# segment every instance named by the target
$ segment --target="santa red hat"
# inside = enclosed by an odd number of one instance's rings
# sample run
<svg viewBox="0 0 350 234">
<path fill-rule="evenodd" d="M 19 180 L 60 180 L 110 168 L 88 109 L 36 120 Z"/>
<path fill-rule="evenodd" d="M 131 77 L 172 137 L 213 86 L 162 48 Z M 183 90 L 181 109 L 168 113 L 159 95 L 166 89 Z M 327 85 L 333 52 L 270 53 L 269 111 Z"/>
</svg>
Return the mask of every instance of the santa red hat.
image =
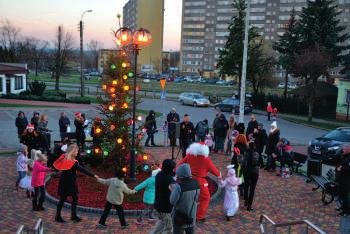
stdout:
<svg viewBox="0 0 350 234">
<path fill-rule="evenodd" d="M 203 156 L 208 157 L 209 155 L 209 147 L 203 142 L 198 142 L 200 143 L 195 143 L 191 144 L 187 150 L 186 149 L 186 154 L 196 156 Z"/>
<path fill-rule="evenodd" d="M 80 117 L 81 115 L 81 113 L 80 112 L 76 112 L 75 115 L 75 117 Z"/>
<path fill-rule="evenodd" d="M 34 129 L 34 125 L 32 124 L 28 124 L 26 128 L 27 129 Z"/>
</svg>

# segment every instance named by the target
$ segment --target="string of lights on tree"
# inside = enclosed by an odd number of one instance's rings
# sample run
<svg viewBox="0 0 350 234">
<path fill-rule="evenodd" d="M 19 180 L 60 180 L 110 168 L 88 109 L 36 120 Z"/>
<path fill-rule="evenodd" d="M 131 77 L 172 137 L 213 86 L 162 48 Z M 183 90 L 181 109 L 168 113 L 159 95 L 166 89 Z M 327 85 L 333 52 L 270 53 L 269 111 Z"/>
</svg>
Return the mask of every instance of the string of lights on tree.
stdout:
<svg viewBox="0 0 350 234">
<path fill-rule="evenodd" d="M 133 123 L 131 116 L 131 109 L 129 106 L 132 101 L 129 92 L 133 88 L 128 85 L 128 80 L 136 78 L 134 73 L 130 68 L 130 60 L 125 50 L 121 50 L 110 55 L 102 77 L 102 90 L 104 95 L 99 98 L 101 104 L 99 107 L 100 112 L 103 117 L 97 117 L 94 121 L 91 133 L 93 140 L 93 144 L 92 148 L 86 151 L 91 157 L 95 157 L 101 161 L 103 166 L 113 168 L 121 168 L 124 172 L 128 171 L 127 164 L 130 159 L 131 141 L 131 127 Z M 137 116 L 136 120 L 137 128 L 137 137 L 136 141 L 137 151 L 137 159 L 138 167 L 146 171 L 150 169 L 147 163 L 149 157 L 147 154 L 143 154 L 140 148 L 140 141 L 144 138 L 145 131 L 142 127 L 142 116 Z"/>
</svg>

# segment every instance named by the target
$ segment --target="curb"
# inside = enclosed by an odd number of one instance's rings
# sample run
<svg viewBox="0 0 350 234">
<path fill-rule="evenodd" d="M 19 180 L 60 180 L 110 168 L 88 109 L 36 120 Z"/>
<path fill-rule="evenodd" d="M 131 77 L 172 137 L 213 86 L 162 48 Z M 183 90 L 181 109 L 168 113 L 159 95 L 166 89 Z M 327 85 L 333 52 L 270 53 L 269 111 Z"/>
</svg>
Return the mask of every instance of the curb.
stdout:
<svg viewBox="0 0 350 234">
<path fill-rule="evenodd" d="M 98 214 L 102 214 L 104 210 L 105 209 L 88 207 L 77 205 L 77 211 L 79 211 L 87 213 Z M 214 176 L 211 175 L 207 176 L 214 181 L 217 185 L 217 190 L 211 197 L 211 202 L 215 201 L 219 196 L 221 193 L 221 189 L 216 181 Z M 124 210 L 124 214 L 127 216 L 133 216 L 135 217 L 139 215 L 143 210 Z M 45 191 L 46 196 L 45 196 L 48 201 L 55 205 L 57 205 L 59 201 L 59 200 L 49 194 Z M 45 187 L 50 180 L 51 180 L 52 176 L 52 175 L 56 175 L 60 173 L 54 173 L 54 174 L 47 176 L 45 180 Z M 66 202 L 65 202 L 63 206 L 64 207 L 69 209 L 71 208 L 71 204 Z M 111 209 L 110 214 L 115 215 L 117 215 L 117 211 L 115 209 Z"/>
<path fill-rule="evenodd" d="M 329 131 L 331 130 L 329 129 L 328 129 L 312 125 L 304 124 L 306 123 L 301 123 L 295 120 L 288 119 L 288 116 L 287 118 L 281 117 L 283 120 L 296 124 L 309 127 L 322 130 Z"/>
</svg>

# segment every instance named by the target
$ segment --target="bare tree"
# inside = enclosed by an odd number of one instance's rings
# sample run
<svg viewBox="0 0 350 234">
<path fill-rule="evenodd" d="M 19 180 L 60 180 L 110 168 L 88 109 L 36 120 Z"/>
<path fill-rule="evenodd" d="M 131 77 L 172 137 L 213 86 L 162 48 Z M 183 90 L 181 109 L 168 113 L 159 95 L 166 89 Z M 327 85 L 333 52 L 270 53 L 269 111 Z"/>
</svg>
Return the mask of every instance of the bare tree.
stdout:
<svg viewBox="0 0 350 234">
<path fill-rule="evenodd" d="M 100 49 L 103 47 L 103 44 L 100 42 L 96 40 L 91 40 L 87 45 L 87 46 L 89 49 L 92 55 L 93 59 L 93 65 L 96 70 L 98 70 L 98 58 Z"/>
<path fill-rule="evenodd" d="M 19 28 L 15 26 L 7 19 L 3 19 L 1 22 L 0 27 L 0 45 L 4 48 L 9 50 L 11 49 L 15 49 L 19 36 L 20 32 L 20 28 Z"/>
<path fill-rule="evenodd" d="M 48 46 L 48 41 L 44 41 L 33 37 L 25 37 L 23 41 L 19 42 L 18 45 L 17 49 L 20 60 L 26 62 L 30 67 L 34 67 L 35 71 L 35 76 L 37 76 L 40 63 L 40 62 L 44 57 L 46 53 L 46 50 Z"/>
<path fill-rule="evenodd" d="M 314 47 L 311 47 L 302 51 L 300 54 L 296 55 L 296 57 L 293 69 L 295 75 L 299 76 L 305 79 L 305 84 L 307 88 L 308 106 L 308 121 L 312 121 L 314 101 L 315 101 L 316 89 L 317 83 L 319 78 L 323 75 L 327 75 L 329 66 L 331 65 L 331 61 L 330 57 L 323 49 L 318 46 Z"/>
<path fill-rule="evenodd" d="M 62 71 L 63 71 L 67 64 L 67 61 L 69 57 L 72 53 L 73 45 L 73 37 L 71 32 L 66 32 L 63 27 L 63 26 L 59 25 L 57 31 L 56 38 L 54 42 L 55 49 L 54 54 L 54 63 L 53 68 L 52 75 L 55 79 L 55 90 L 59 90 L 59 82 Z"/>
</svg>

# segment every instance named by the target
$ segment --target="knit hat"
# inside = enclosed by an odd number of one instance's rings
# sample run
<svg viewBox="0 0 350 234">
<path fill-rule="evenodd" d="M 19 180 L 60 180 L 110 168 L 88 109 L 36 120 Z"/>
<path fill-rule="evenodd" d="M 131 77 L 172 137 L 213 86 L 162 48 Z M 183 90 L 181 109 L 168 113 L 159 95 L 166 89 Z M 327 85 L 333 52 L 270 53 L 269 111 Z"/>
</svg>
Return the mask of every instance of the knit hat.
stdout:
<svg viewBox="0 0 350 234">
<path fill-rule="evenodd" d="M 34 129 L 34 125 L 32 124 L 28 124 L 26 128 L 27 129 Z"/>
<path fill-rule="evenodd" d="M 20 145 L 17 152 L 23 152 L 26 148 L 27 150 L 27 146 L 23 144 L 20 144 Z"/>
<path fill-rule="evenodd" d="M 81 113 L 80 112 L 76 112 L 75 115 L 75 117 L 80 117 L 81 115 Z"/>
</svg>

